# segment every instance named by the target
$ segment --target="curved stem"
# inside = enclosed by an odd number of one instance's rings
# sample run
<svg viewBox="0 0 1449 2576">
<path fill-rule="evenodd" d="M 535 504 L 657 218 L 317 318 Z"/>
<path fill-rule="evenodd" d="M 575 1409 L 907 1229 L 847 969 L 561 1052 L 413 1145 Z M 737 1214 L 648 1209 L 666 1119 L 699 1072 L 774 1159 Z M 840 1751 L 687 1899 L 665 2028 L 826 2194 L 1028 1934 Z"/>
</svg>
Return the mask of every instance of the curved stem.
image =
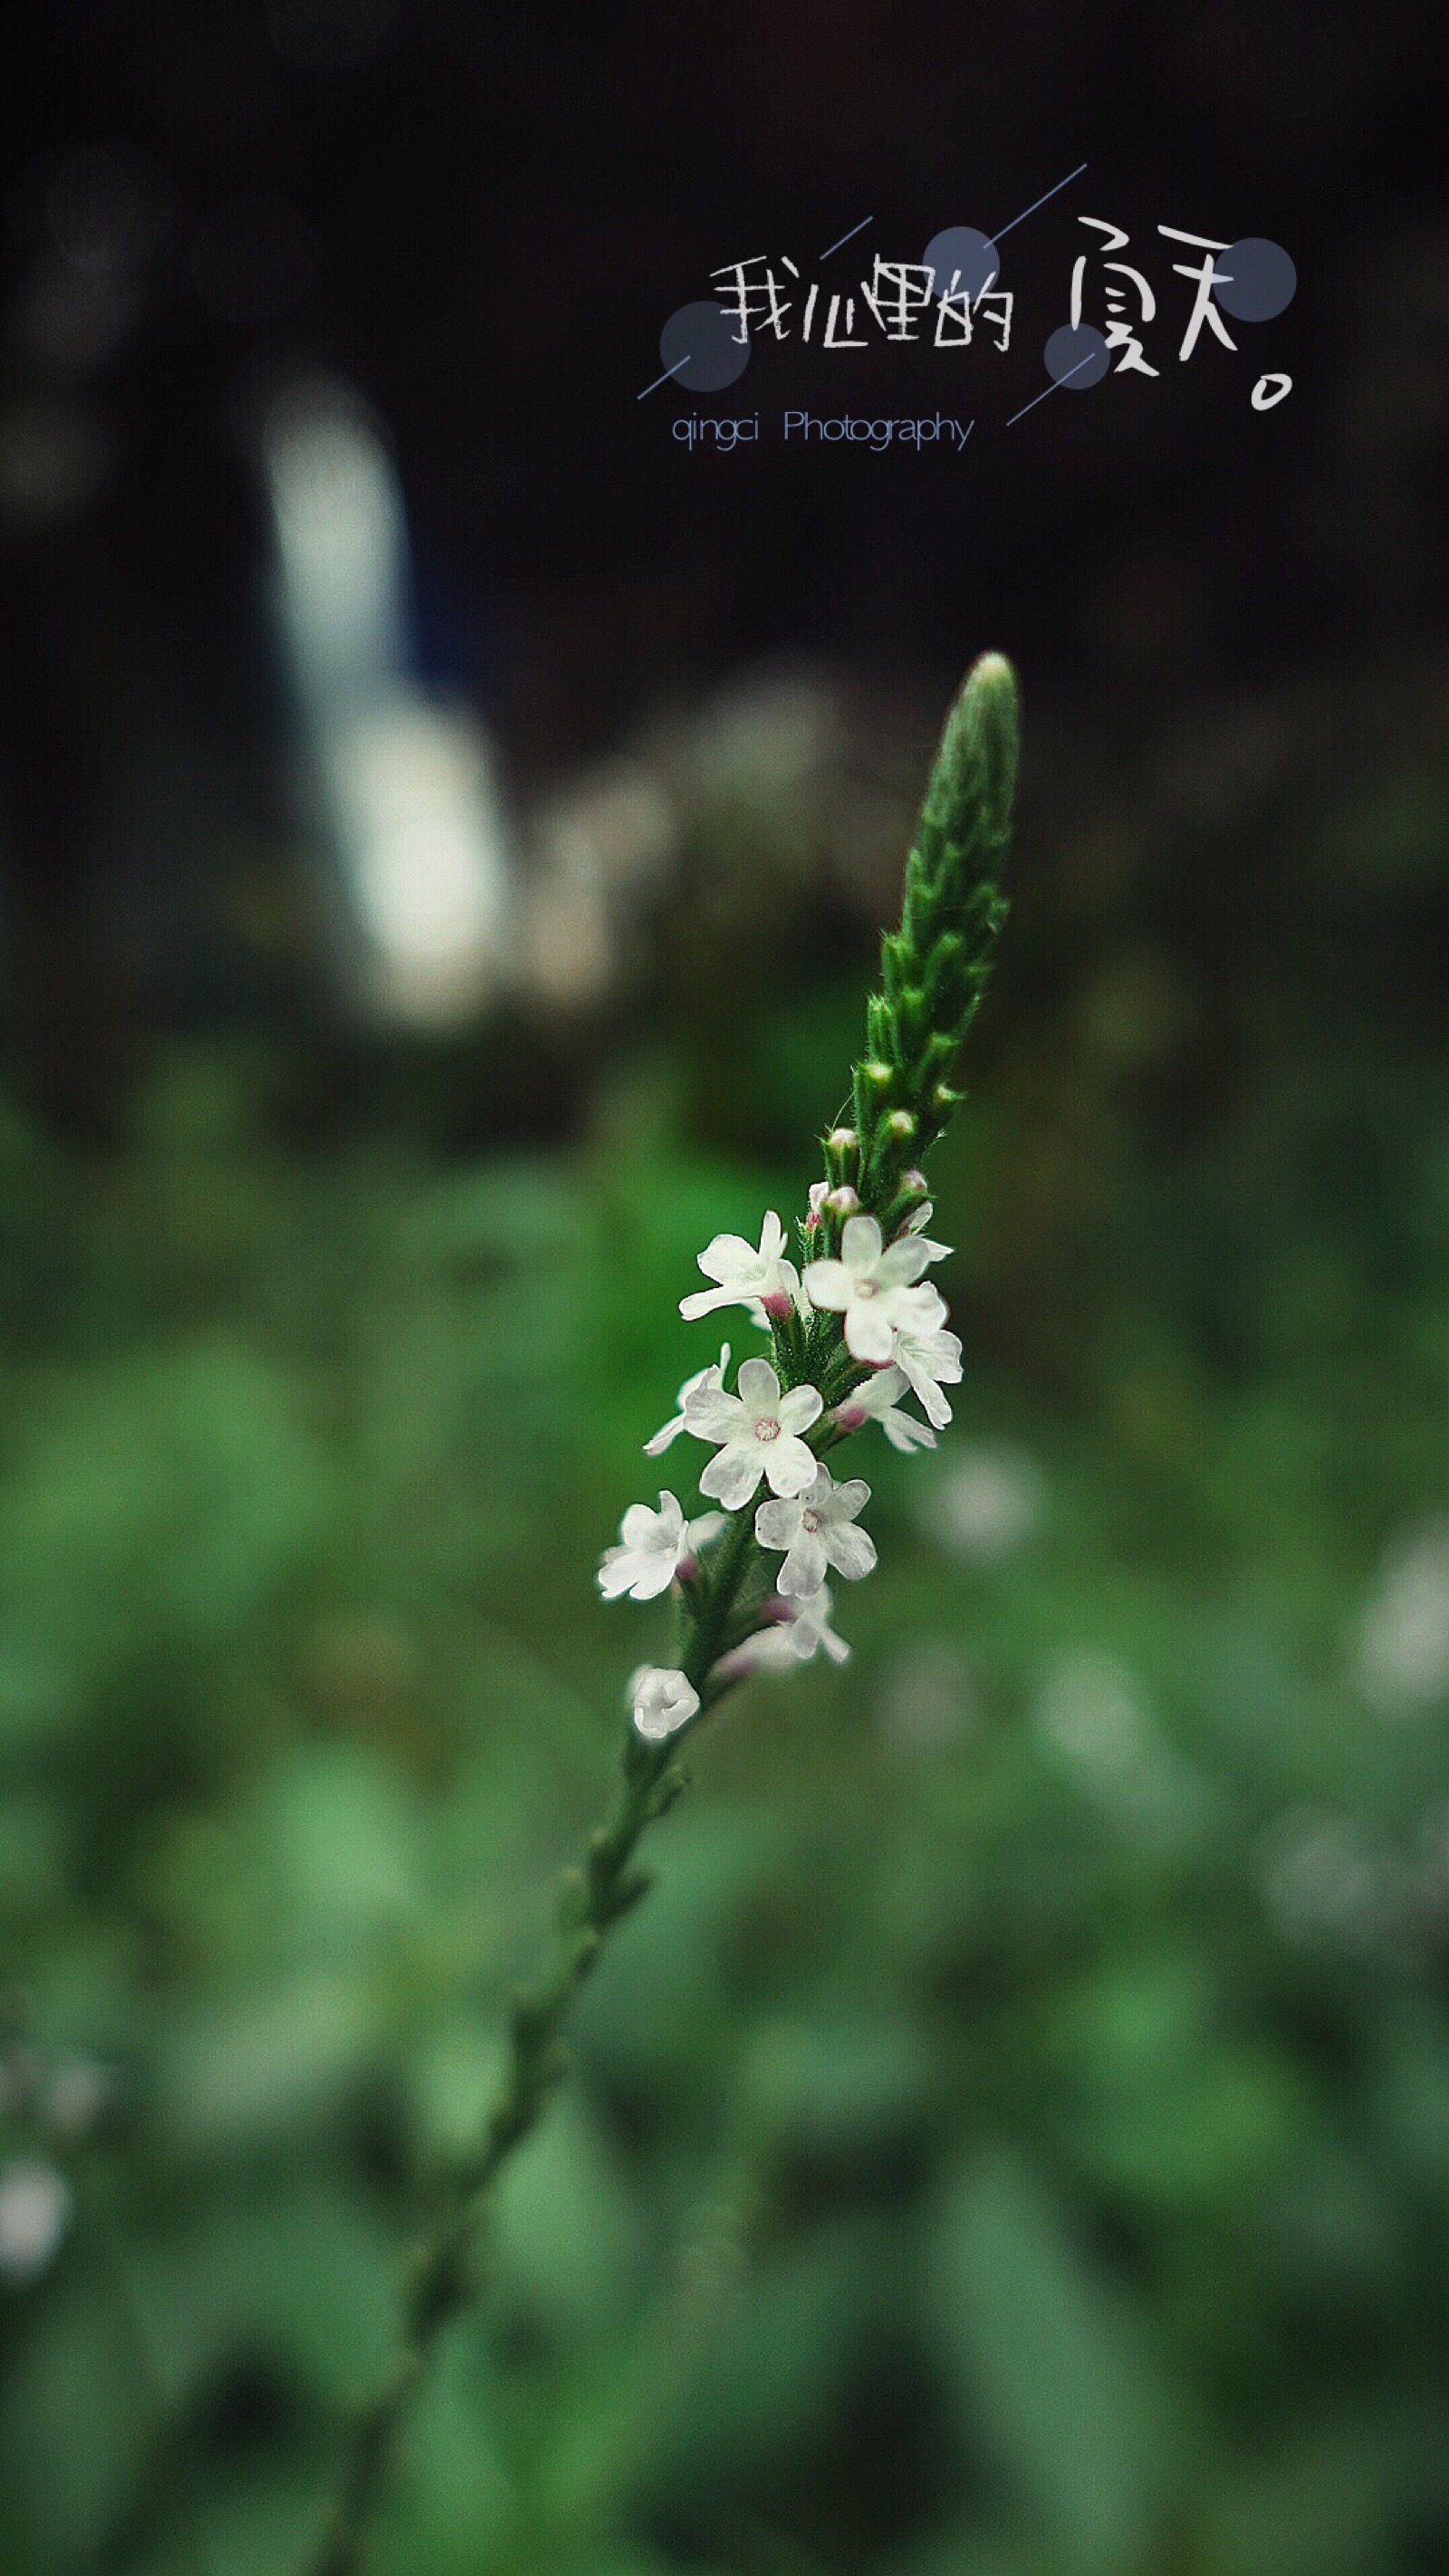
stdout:
<svg viewBox="0 0 1449 2576">
<path fill-rule="evenodd" d="M 377 2510 L 389 2483 L 405 2424 L 442 2332 L 480 2293 L 474 2259 L 498 2175 L 540 2119 L 567 2066 L 561 2035 L 573 1998 L 595 1963 L 606 1934 L 648 1890 L 650 1879 L 631 1865 L 645 1828 L 665 1812 L 686 1784 L 678 1762 L 681 1738 L 646 1744 L 630 1723 L 624 1739 L 619 1780 L 611 1809 L 561 1883 L 555 1950 L 538 1983 L 515 1999 L 510 2012 L 508 2062 L 498 2096 L 473 2149 L 450 2166 L 439 2188 L 436 2208 L 411 2257 L 404 2290 L 402 2331 L 389 2374 L 352 2420 L 335 2498 L 319 2545 L 307 2563 L 309 2576 L 359 2576 Z M 754 1546 L 752 1504 L 732 1519 L 708 1574 L 690 1605 L 691 1631 L 681 1665 L 700 1694 L 702 1716 L 724 1693 L 706 1686 L 727 1636 Z"/>
</svg>

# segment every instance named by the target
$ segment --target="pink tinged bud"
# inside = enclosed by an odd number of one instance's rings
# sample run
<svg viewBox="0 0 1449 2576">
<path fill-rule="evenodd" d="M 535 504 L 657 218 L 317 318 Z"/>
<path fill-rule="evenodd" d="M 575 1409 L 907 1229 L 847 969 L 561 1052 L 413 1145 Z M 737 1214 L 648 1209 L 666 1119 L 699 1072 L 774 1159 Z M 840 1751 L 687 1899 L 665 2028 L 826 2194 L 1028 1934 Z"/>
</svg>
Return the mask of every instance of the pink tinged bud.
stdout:
<svg viewBox="0 0 1449 2576">
<path fill-rule="evenodd" d="M 826 1141 L 828 1148 L 840 1153 L 853 1152 L 858 1146 L 858 1137 L 856 1131 L 849 1126 L 840 1126 L 831 1131 Z"/>
<path fill-rule="evenodd" d="M 901 1139 L 907 1138 L 915 1133 L 916 1122 L 912 1114 L 903 1108 L 898 1108 L 890 1113 L 886 1121 L 886 1125 L 892 1134 Z"/>
<path fill-rule="evenodd" d="M 721 1687 L 730 1685 L 748 1677 L 754 1668 L 747 1644 L 735 1648 L 719 1659 L 713 1669 L 712 1680 Z"/>
<path fill-rule="evenodd" d="M 856 1213 L 860 1206 L 859 1195 L 851 1185 L 843 1184 L 828 1194 L 825 1205 L 833 1214 L 843 1217 Z"/>
<path fill-rule="evenodd" d="M 687 1586 L 696 1580 L 699 1570 L 698 1557 L 692 1552 L 688 1552 L 680 1560 L 676 1569 L 676 1578 L 682 1586 Z"/>
<path fill-rule="evenodd" d="M 903 1174 L 901 1186 L 915 1195 L 922 1197 L 927 1196 L 928 1186 L 926 1177 L 920 1168 L 913 1167 Z"/>
<path fill-rule="evenodd" d="M 833 1409 L 832 1418 L 836 1425 L 845 1432 L 853 1432 L 864 1426 L 870 1417 L 866 1409 L 857 1403 L 846 1402 Z"/>
<path fill-rule="evenodd" d="M 818 1229 L 820 1220 L 817 1211 L 812 1210 L 805 1220 L 805 1233 L 812 1234 Z"/>
<path fill-rule="evenodd" d="M 776 1290 L 762 1296 L 761 1303 L 766 1314 L 775 1321 L 787 1320 L 794 1312 L 793 1299 L 788 1291 Z"/>
</svg>

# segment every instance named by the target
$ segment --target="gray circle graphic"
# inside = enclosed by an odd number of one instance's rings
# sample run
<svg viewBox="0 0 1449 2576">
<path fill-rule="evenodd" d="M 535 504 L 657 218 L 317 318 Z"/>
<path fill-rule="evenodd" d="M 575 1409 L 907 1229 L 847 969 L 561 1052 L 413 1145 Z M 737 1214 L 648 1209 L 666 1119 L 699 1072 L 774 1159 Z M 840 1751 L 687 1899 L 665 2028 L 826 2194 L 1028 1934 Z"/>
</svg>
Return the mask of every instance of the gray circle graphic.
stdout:
<svg viewBox="0 0 1449 2576">
<path fill-rule="evenodd" d="M 1051 334 L 1044 348 L 1044 362 L 1048 373 L 1056 383 L 1068 385 L 1073 390 L 1085 389 L 1101 381 L 1108 371 L 1109 361 L 1108 346 L 1103 334 L 1092 325 L 1063 325 Z"/>
<path fill-rule="evenodd" d="M 749 362 L 751 347 L 749 339 L 739 340 L 739 320 L 718 301 L 702 300 L 680 307 L 667 320 L 659 337 L 661 364 L 678 385 L 690 391 L 704 393 L 720 390 L 737 380 Z"/>
<path fill-rule="evenodd" d="M 1294 298 L 1297 281 L 1296 267 L 1290 255 L 1278 244 L 1262 237 L 1246 237 L 1215 256 L 1214 299 L 1230 316 L 1249 323 L 1277 318 Z"/>
<path fill-rule="evenodd" d="M 994 276 L 999 276 L 1000 256 L 992 240 L 975 227 L 957 226 L 939 232 L 928 245 L 921 263 L 932 271 L 934 295 L 966 293 L 973 300 L 982 294 Z"/>
</svg>

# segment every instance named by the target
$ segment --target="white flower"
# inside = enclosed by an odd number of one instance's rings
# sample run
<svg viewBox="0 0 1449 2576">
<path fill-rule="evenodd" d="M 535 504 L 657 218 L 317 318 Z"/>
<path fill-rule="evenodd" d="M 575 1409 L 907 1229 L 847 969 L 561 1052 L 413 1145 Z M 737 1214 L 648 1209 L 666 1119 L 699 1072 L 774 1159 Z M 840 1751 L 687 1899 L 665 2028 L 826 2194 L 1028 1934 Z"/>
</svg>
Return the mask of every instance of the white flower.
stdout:
<svg viewBox="0 0 1449 2576">
<path fill-rule="evenodd" d="M 688 1295 L 680 1301 L 680 1313 L 692 1321 L 717 1308 L 734 1304 L 761 1305 L 767 1317 L 781 1318 L 793 1312 L 800 1283 L 795 1265 L 784 1257 L 786 1233 L 779 1217 L 772 1209 L 764 1218 L 758 1251 L 738 1235 L 718 1234 L 697 1258 L 699 1269 L 718 1286 Z"/>
<path fill-rule="evenodd" d="M 794 1616 L 787 1631 L 794 1653 L 799 1660 L 811 1660 L 818 1650 L 823 1650 L 829 1659 L 838 1664 L 844 1663 L 850 1655 L 850 1646 L 831 1628 L 831 1598 L 828 1585 L 822 1583 L 818 1589 L 794 1604 Z"/>
<path fill-rule="evenodd" d="M 723 1657 L 715 1669 L 716 1678 L 724 1683 L 732 1683 L 759 1672 L 793 1671 L 801 1659 L 793 1642 L 793 1623 L 792 1619 L 762 1627 Z"/>
<path fill-rule="evenodd" d="M 679 1730 L 697 1713 L 700 1705 L 699 1695 L 682 1670 L 644 1665 L 638 1668 L 628 1684 L 634 1725 L 640 1736 L 650 1741 L 661 1741 Z"/>
<path fill-rule="evenodd" d="M 679 1412 L 648 1440 L 642 1445 L 646 1455 L 661 1455 L 686 1428 L 685 1407 L 690 1396 L 707 1387 L 720 1388 L 730 1360 L 730 1345 L 726 1343 L 722 1345 L 719 1361 L 691 1375 L 681 1386 L 678 1393 Z"/>
<path fill-rule="evenodd" d="M 845 1342 L 855 1359 L 879 1365 L 891 1361 L 893 1329 L 901 1326 L 927 1330 L 940 1320 L 941 1301 L 933 1288 L 917 1286 L 932 1256 L 917 1236 L 906 1235 L 884 1248 L 878 1222 L 872 1217 L 857 1215 L 847 1218 L 842 1235 L 841 1258 L 811 1262 L 804 1274 L 804 1290 L 814 1306 L 843 1314 Z"/>
<path fill-rule="evenodd" d="M 786 1672 L 813 1658 L 822 1648 L 832 1662 L 842 1663 L 848 1659 L 851 1647 L 830 1626 L 831 1601 L 829 1588 L 824 1584 L 805 1598 L 779 1603 L 785 1615 L 755 1632 L 716 1666 L 717 1677 L 729 1682 L 759 1671 Z"/>
<path fill-rule="evenodd" d="M 952 1332 L 936 1328 L 921 1330 L 905 1326 L 897 1329 L 892 1357 L 932 1424 L 939 1430 L 952 1420 L 951 1405 L 941 1390 L 942 1383 L 959 1384 L 962 1375 L 960 1338 Z"/>
<path fill-rule="evenodd" d="M 819 1592 L 829 1567 L 851 1581 L 869 1574 L 876 1562 L 876 1549 L 868 1534 L 855 1526 L 856 1517 L 870 1497 L 870 1486 L 859 1478 L 836 1484 L 826 1466 L 819 1465 L 812 1485 L 799 1497 L 761 1502 L 755 1515 L 755 1535 L 761 1547 L 786 1551 L 778 1579 L 778 1591 L 787 1598 L 804 1599 Z"/>
<path fill-rule="evenodd" d="M 833 1419 L 843 1431 L 853 1432 L 872 1419 L 879 1420 L 891 1445 L 903 1454 L 937 1447 L 936 1431 L 899 1408 L 898 1398 L 909 1390 L 903 1369 L 891 1365 L 873 1372 L 870 1378 L 833 1409 Z"/>
<path fill-rule="evenodd" d="M 667 1589 L 684 1561 L 723 1527 L 723 1515 L 714 1512 L 688 1524 L 673 1492 L 661 1491 L 657 1511 L 641 1503 L 629 1506 L 621 1522 L 621 1544 L 608 1548 L 600 1559 L 597 1577 L 600 1590 L 609 1601 L 627 1594 L 642 1602 L 656 1597 Z"/>
<path fill-rule="evenodd" d="M 926 1238 L 925 1229 L 934 1214 L 933 1204 L 927 1200 L 909 1216 L 900 1233 L 920 1238 L 931 1264 L 951 1257 L 954 1248 Z"/>
<path fill-rule="evenodd" d="M 0 2173 L 0 2278 L 19 2286 L 38 2276 L 47 2266 L 63 2238 L 71 2210 L 71 2191 L 63 2176 L 51 2165 L 37 2159 L 15 2158 Z"/>
<path fill-rule="evenodd" d="M 801 1437 L 822 1411 L 822 1397 L 813 1386 L 799 1386 L 782 1394 L 775 1370 L 758 1356 L 745 1361 L 739 1369 L 736 1395 L 705 1387 L 690 1396 L 685 1407 L 685 1427 L 697 1438 L 716 1444 L 718 1455 L 709 1461 L 700 1478 L 700 1490 L 732 1511 L 749 1500 L 763 1475 L 776 1495 L 789 1497 L 803 1492 L 815 1477 L 817 1461 Z"/>
</svg>

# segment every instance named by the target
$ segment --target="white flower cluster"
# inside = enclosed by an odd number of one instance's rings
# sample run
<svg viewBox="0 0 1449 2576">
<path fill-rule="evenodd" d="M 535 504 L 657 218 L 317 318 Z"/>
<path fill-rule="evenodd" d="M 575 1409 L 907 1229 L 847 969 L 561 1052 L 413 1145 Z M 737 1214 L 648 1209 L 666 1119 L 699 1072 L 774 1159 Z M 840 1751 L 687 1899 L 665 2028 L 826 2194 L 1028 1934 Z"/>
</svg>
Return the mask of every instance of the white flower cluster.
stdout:
<svg viewBox="0 0 1449 2576">
<path fill-rule="evenodd" d="M 832 1628 L 828 1573 L 859 1581 L 877 1563 L 875 1545 L 858 1521 L 871 1487 L 859 1478 L 836 1482 L 817 1448 L 877 1420 L 894 1448 L 906 1453 L 935 1445 L 937 1431 L 952 1419 L 944 1387 L 961 1379 L 961 1344 L 947 1328 L 946 1302 L 924 1274 L 951 1249 L 926 1237 L 932 1207 L 924 1201 L 887 1244 L 877 1219 L 859 1212 L 852 1190 L 829 1194 L 830 1212 L 844 1217 L 838 1257 L 810 1261 L 801 1273 L 785 1255 L 786 1232 L 776 1212 L 767 1212 L 757 1249 L 740 1236 L 718 1235 L 697 1258 L 710 1287 L 681 1299 L 680 1312 L 691 1321 L 729 1305 L 742 1305 L 753 1323 L 797 1330 L 817 1316 L 838 1315 L 848 1365 L 868 1373 L 828 1410 L 820 1388 L 807 1382 L 784 1389 L 772 1363 L 755 1355 L 739 1363 L 733 1393 L 726 1386 L 731 1347 L 680 1387 L 677 1412 L 643 1447 L 656 1457 L 686 1432 L 714 1450 L 699 1478 L 700 1494 L 723 1508 L 689 1521 L 673 1492 L 660 1491 L 657 1509 L 637 1502 L 624 1513 L 619 1539 L 601 1558 L 597 1580 L 605 1598 L 653 1599 L 677 1582 L 687 1589 L 699 1575 L 699 1553 L 767 1486 L 752 1515 L 756 1545 L 781 1557 L 773 1592 L 758 1611 L 755 1631 L 720 1657 L 711 1679 L 727 1683 L 754 1669 L 787 1669 L 821 1652 L 840 1663 L 850 1650 Z M 661 1741 L 688 1724 L 701 1707 L 699 1692 L 682 1669 L 644 1665 L 629 1683 L 634 1725 L 645 1739 Z M 815 1231 L 831 1185 L 812 1188 L 807 1233 Z M 910 1394 L 919 1401 L 925 1421 L 902 1409 Z"/>
</svg>

